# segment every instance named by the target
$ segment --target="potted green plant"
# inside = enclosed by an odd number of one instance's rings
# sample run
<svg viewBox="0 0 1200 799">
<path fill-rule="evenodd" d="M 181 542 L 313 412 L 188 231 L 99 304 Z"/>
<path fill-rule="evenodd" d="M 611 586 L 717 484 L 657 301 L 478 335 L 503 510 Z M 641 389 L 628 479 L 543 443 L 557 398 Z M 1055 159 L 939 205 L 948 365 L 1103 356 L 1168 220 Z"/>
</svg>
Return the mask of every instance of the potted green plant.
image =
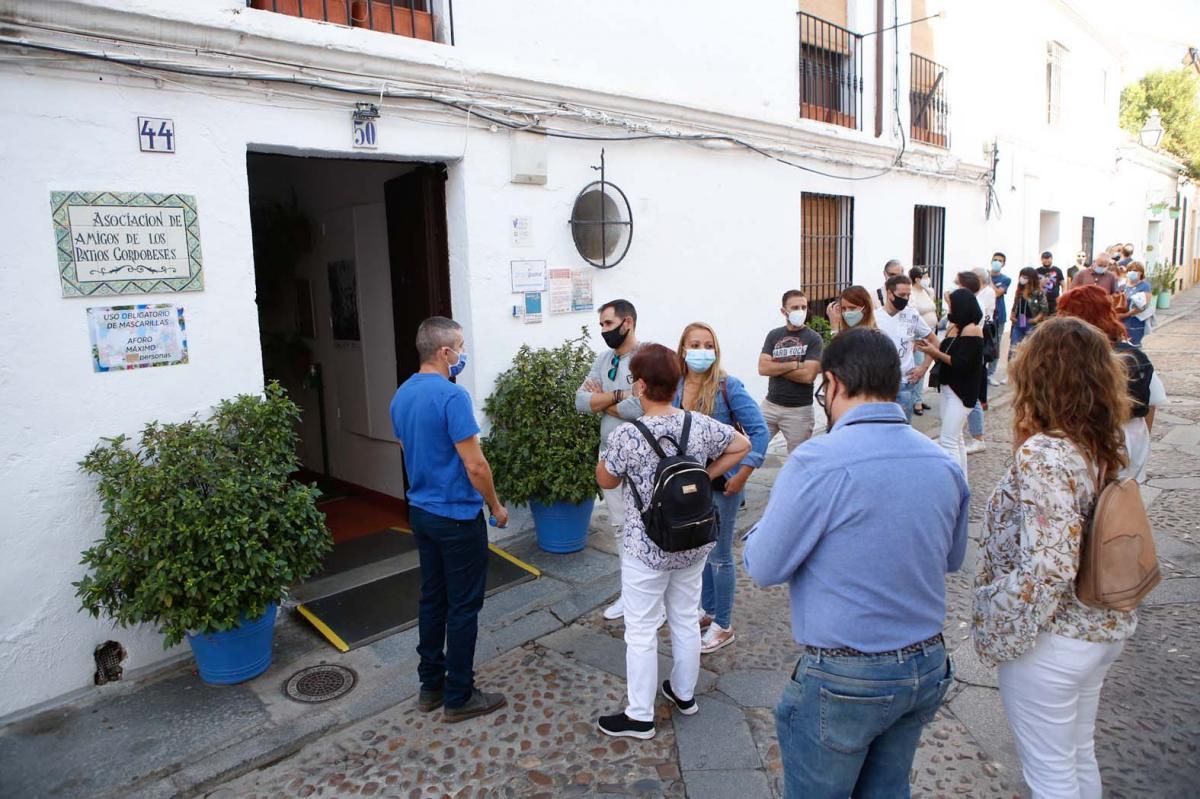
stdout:
<svg viewBox="0 0 1200 799">
<path fill-rule="evenodd" d="M 595 474 L 599 436 L 599 418 L 593 414 L 580 414 L 574 407 L 574 392 L 585 379 L 595 358 L 585 327 L 578 338 L 570 339 L 553 348 L 520 347 L 510 368 L 498 377 L 494 389 L 483 407 L 493 425 L 482 446 L 493 470 L 498 494 L 511 504 L 528 504 L 533 515 L 539 547 L 549 552 L 576 552 L 585 546 L 590 517 L 597 493 Z"/>
<path fill-rule="evenodd" d="M 1157 307 L 1161 309 L 1169 309 L 1171 296 L 1178 273 L 1178 266 L 1168 262 L 1157 266 L 1151 273 L 1150 280 L 1153 293 L 1157 294 Z"/>
<path fill-rule="evenodd" d="M 832 328 L 831 324 L 827 318 L 820 316 L 814 316 L 807 319 L 807 326 L 822 337 L 823 342 L 826 346 L 832 341 Z"/>
<path fill-rule="evenodd" d="M 81 555 L 88 574 L 74 584 L 83 609 L 97 617 L 103 614 L 122 627 L 149 622 L 161 629 L 165 648 L 189 639 L 202 680 L 218 685 L 248 680 L 269 668 L 276 606 L 289 587 L 315 572 L 333 541 L 316 506 L 317 489 L 294 482 L 290 476 L 298 466 L 294 430 L 300 411 L 276 382 L 261 395 L 243 395 L 221 402 L 210 417 L 169 424 L 150 422 L 133 445 L 125 435 L 103 440 L 79 463 L 83 471 L 98 478 L 97 489 L 105 519 L 105 535 Z"/>
</svg>

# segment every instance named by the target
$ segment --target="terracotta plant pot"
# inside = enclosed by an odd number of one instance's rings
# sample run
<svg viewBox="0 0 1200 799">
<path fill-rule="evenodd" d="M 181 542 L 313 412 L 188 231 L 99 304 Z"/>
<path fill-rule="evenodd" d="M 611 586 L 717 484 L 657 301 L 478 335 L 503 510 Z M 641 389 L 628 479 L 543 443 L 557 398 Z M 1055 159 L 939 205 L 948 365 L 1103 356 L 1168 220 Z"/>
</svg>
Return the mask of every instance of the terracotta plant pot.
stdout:
<svg viewBox="0 0 1200 799">
<path fill-rule="evenodd" d="M 257 9 L 271 11 L 287 15 L 329 22 L 344 25 L 350 25 L 350 0 L 304 0 L 302 9 L 299 0 L 251 0 L 251 7 Z"/>
<path fill-rule="evenodd" d="M 390 33 L 428 41 L 434 41 L 434 22 L 432 13 L 421 11 L 411 11 L 406 7 L 401 7 L 405 0 L 396 0 L 395 6 L 388 0 L 354 0 L 352 7 L 351 22 L 355 27 L 370 28 L 377 31 Z"/>
</svg>

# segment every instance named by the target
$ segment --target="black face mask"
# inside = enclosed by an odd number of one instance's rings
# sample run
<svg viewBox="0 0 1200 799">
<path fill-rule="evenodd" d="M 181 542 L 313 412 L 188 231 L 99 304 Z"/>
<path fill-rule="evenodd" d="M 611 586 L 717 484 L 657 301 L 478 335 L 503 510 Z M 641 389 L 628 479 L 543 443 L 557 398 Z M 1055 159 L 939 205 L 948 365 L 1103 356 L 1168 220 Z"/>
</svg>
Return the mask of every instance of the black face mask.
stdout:
<svg viewBox="0 0 1200 799">
<path fill-rule="evenodd" d="M 615 328 L 606 331 L 602 331 L 601 335 L 607 346 L 614 350 L 618 349 L 625 341 L 630 331 L 622 331 L 623 322 Z"/>
<path fill-rule="evenodd" d="M 893 306 L 895 307 L 897 311 L 901 311 L 905 309 L 910 299 L 908 298 L 897 296 L 893 296 L 892 301 Z"/>
</svg>

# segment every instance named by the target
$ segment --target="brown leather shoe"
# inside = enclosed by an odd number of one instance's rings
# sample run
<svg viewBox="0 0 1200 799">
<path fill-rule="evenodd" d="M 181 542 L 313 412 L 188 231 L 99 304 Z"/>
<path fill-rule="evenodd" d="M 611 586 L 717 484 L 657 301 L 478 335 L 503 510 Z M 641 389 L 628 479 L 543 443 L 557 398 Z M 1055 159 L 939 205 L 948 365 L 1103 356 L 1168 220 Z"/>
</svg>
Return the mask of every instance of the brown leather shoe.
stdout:
<svg viewBox="0 0 1200 799">
<path fill-rule="evenodd" d="M 455 708 L 445 707 L 443 711 L 443 720 L 448 723 L 454 723 L 489 714 L 506 705 L 507 701 L 504 695 L 499 693 L 485 693 L 476 689 L 469 700 L 464 705 Z"/>
</svg>

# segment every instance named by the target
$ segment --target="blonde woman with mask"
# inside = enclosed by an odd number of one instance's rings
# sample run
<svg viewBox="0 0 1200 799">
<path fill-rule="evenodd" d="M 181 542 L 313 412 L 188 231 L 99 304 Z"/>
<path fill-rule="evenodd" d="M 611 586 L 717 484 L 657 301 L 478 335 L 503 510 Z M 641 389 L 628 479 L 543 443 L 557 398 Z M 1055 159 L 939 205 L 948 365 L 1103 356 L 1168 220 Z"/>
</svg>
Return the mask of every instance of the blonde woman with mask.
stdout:
<svg viewBox="0 0 1200 799">
<path fill-rule="evenodd" d="M 719 532 L 716 546 L 709 554 L 703 571 L 701 627 L 705 630 L 701 642 L 701 654 L 710 654 L 735 641 L 732 618 L 736 580 L 736 568 L 733 556 L 733 539 L 737 513 L 742 501 L 744 486 L 752 471 L 763 463 L 770 438 L 765 420 L 757 404 L 739 379 L 725 373 L 721 366 L 720 345 L 714 329 L 704 322 L 692 322 L 682 332 L 677 351 L 681 366 L 681 376 L 673 404 L 685 410 L 703 414 L 742 431 L 751 442 L 751 449 L 736 468 L 713 481 L 713 495 L 719 518 Z"/>
</svg>

